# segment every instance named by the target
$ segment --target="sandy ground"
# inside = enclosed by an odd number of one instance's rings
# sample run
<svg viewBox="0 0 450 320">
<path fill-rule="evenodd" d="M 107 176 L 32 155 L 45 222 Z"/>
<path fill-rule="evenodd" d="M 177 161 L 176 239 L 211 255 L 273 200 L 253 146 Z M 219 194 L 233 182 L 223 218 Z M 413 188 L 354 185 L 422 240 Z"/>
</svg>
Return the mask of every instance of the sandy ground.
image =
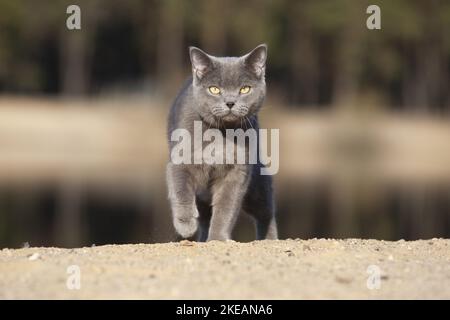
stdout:
<svg viewBox="0 0 450 320">
<path fill-rule="evenodd" d="M 129 299 L 292 299 L 316 299 L 327 298 L 336 299 L 361 298 L 365 299 L 396 298 L 406 299 L 427 298 L 450 299 L 450 240 L 437 239 L 408 242 L 402 241 L 393 242 L 355 239 L 341 240 L 312 239 L 308 240 L 291 240 L 263 241 L 247 243 L 224 242 L 197 243 L 184 241 L 179 243 L 123 245 L 112 245 L 72 249 L 44 248 L 4 249 L 0 251 L 0 299 L 30 298 L 57 299 L 73 298 L 78 299 L 99 299 L 106 298 Z M 79 283 L 81 288 L 73 289 Z"/>
</svg>

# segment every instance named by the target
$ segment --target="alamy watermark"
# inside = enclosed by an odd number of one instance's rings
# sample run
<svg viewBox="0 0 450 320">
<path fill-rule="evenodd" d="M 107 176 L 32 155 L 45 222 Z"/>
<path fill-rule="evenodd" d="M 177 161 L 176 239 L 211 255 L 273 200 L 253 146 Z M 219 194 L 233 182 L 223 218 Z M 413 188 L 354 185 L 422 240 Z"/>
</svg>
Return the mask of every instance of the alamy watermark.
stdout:
<svg viewBox="0 0 450 320">
<path fill-rule="evenodd" d="M 369 265 L 366 270 L 366 271 L 369 275 L 366 281 L 366 285 L 369 290 L 373 290 L 375 289 L 377 290 L 381 288 L 381 277 L 382 273 L 381 268 L 377 265 Z"/>
<path fill-rule="evenodd" d="M 66 10 L 66 13 L 70 15 L 66 18 L 66 26 L 68 30 L 81 30 L 81 8 L 77 5 L 69 5 Z"/>
<path fill-rule="evenodd" d="M 178 128 L 173 131 L 170 138 L 172 142 L 176 143 L 171 152 L 170 156 L 172 164 L 257 164 L 259 162 L 265 166 L 260 169 L 260 175 L 273 175 L 277 173 L 279 169 L 279 129 L 258 129 L 250 128 L 244 131 L 243 129 L 225 129 L 225 136 L 219 129 L 211 128 L 204 131 L 202 130 L 203 121 L 194 121 L 193 137 L 187 129 Z"/>
<path fill-rule="evenodd" d="M 68 30 L 81 30 L 81 7 L 75 4 L 73 4 L 68 6 L 66 10 L 66 14 L 70 14 L 69 15 L 66 20 L 66 26 Z M 367 29 L 372 30 L 381 30 L 381 8 L 377 5 L 369 5 L 366 10 L 366 13 L 371 15 L 366 19 L 366 25 Z"/>
<path fill-rule="evenodd" d="M 379 6 L 377 5 L 371 5 L 367 7 L 366 12 L 366 13 L 371 15 L 366 19 L 366 25 L 369 30 L 380 30 L 381 28 L 381 10 Z"/>
<path fill-rule="evenodd" d="M 79 266 L 77 265 L 71 265 L 67 267 L 66 272 L 68 275 L 66 282 L 66 285 L 67 289 L 72 290 L 80 290 L 81 288 L 81 270 Z"/>
</svg>

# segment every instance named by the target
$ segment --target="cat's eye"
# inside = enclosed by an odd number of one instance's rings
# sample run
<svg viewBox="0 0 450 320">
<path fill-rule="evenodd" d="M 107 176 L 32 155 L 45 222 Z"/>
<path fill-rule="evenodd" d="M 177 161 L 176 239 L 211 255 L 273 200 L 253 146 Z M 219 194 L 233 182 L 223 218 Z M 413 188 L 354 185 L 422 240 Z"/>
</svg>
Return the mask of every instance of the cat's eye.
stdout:
<svg viewBox="0 0 450 320">
<path fill-rule="evenodd" d="M 240 94 L 246 94 L 250 92 L 251 88 L 250 86 L 243 86 L 240 90 Z"/>
<path fill-rule="evenodd" d="M 215 95 L 217 95 L 221 93 L 221 91 L 218 87 L 214 86 L 211 86 L 208 88 L 210 92 L 211 93 Z"/>
</svg>

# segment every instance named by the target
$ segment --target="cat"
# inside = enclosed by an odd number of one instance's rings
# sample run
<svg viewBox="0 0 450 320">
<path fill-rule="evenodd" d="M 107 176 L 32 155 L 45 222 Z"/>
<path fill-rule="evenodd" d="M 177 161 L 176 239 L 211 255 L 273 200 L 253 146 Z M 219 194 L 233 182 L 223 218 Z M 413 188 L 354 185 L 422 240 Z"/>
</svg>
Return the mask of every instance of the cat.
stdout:
<svg viewBox="0 0 450 320">
<path fill-rule="evenodd" d="M 190 238 L 197 232 L 197 241 L 229 240 L 238 215 L 242 211 L 253 217 L 256 225 L 256 239 L 278 239 L 271 176 L 259 174 L 263 165 L 259 160 L 256 164 L 175 164 L 169 161 L 167 165 L 166 176 L 173 221 L 176 232 L 183 238 Z M 265 71 L 267 55 L 267 46 L 263 43 L 244 56 L 238 57 L 214 57 L 195 47 L 190 47 L 189 51 L 192 68 L 192 76 L 188 79 L 175 100 L 169 113 L 168 126 L 169 147 L 170 151 L 174 146 L 171 136 L 174 130 L 182 128 L 192 133 L 195 121 L 202 121 L 202 130 L 213 128 L 220 130 L 225 136 L 225 129 L 259 129 L 257 114 L 262 106 L 266 94 Z"/>
</svg>

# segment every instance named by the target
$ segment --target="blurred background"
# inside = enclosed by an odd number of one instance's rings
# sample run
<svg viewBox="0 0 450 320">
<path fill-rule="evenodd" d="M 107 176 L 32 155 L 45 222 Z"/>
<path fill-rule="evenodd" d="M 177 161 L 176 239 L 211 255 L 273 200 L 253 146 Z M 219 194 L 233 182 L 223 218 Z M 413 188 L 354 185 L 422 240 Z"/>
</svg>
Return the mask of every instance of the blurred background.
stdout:
<svg viewBox="0 0 450 320">
<path fill-rule="evenodd" d="M 274 177 L 281 238 L 344 237 L 374 238 L 387 240 L 450 237 L 450 13 L 450 1 L 428 0 L 363 1 L 359 0 L 251 0 L 165 1 L 119 0 L 62 1 L 0 0 L 0 247 L 43 246 L 86 246 L 110 243 L 148 243 L 175 240 L 163 177 L 168 154 L 165 132 L 166 116 L 172 100 L 190 71 L 187 46 L 195 45 L 214 55 L 242 55 L 264 41 L 269 47 L 267 73 L 268 97 L 261 115 L 262 127 L 280 129 L 280 172 Z M 78 4 L 81 8 L 81 30 L 69 31 L 66 26 L 68 4 Z M 371 3 L 381 6 L 381 30 L 368 30 L 366 9 Z M 243 215 L 235 231 L 235 239 L 242 241 L 255 239 L 251 221 Z"/>
</svg>

